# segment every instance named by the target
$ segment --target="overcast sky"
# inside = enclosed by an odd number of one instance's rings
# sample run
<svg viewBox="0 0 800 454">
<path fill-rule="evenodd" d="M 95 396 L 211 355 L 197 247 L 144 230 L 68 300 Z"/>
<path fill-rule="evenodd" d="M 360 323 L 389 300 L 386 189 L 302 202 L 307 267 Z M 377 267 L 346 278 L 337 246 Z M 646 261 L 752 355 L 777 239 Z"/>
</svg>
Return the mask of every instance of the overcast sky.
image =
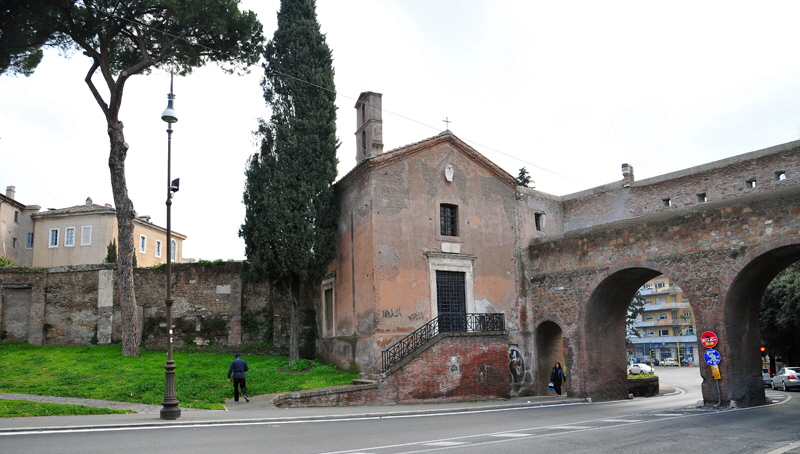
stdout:
<svg viewBox="0 0 800 454">
<path fill-rule="evenodd" d="M 621 164 L 630 163 L 638 180 L 799 139 L 800 133 L 800 62 L 797 30 L 800 2 L 586 2 L 442 0 L 395 1 L 317 0 L 318 19 L 333 53 L 338 106 L 339 176 L 346 174 L 355 165 L 355 101 L 361 91 L 383 93 L 384 150 L 390 150 L 436 135 L 450 122 L 450 130 L 513 175 L 526 166 L 540 191 L 561 196 L 621 179 Z M 91 61 L 80 53 L 66 59 L 51 51 L 31 78 L 0 76 L 0 190 L 16 185 L 16 200 L 48 209 L 80 205 L 90 196 L 96 204 L 113 203 L 107 159 L 109 147 L 104 118 L 83 80 Z M 244 217 L 242 198 L 246 160 L 257 149 L 251 134 L 259 117 L 269 118 L 259 84 L 262 73 L 257 66 L 249 76 L 229 76 L 212 65 L 175 80 L 176 110 L 180 121 L 174 125 L 172 175 L 182 181 L 172 207 L 173 229 L 188 236 L 183 257 L 210 260 L 244 258 L 244 244 L 237 234 Z M 169 74 L 156 69 L 151 75 L 132 77 L 127 84 L 120 116 L 130 148 L 126 163 L 129 194 L 138 213 L 166 225 L 166 125 L 160 119 L 169 89 Z M 256 11 L 269 38 L 275 29 L 279 0 L 244 0 L 241 8 Z"/>
</svg>

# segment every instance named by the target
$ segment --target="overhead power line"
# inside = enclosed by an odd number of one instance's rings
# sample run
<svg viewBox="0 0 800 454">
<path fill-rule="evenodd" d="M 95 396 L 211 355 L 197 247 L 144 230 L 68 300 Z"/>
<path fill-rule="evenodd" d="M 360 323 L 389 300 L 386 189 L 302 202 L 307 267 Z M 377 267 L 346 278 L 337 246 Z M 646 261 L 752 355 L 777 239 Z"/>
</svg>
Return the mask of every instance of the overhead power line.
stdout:
<svg viewBox="0 0 800 454">
<path fill-rule="evenodd" d="M 470 139 L 459 136 L 461 140 L 474 146 L 479 147 L 510 158 L 568 180 L 579 183 L 580 181 L 512 155 L 482 144 Z M 190 43 L 184 38 L 150 26 L 146 24 L 119 16 L 108 12 L 94 10 L 96 11 L 119 20 L 130 22 L 139 26 L 146 27 L 175 39 L 179 39 L 190 44 L 197 46 L 207 51 L 227 56 L 233 58 L 230 54 L 203 45 Z M 285 77 L 332 93 L 336 96 L 358 101 L 359 97 L 352 97 L 294 76 L 266 67 L 262 64 L 261 66 L 249 65 L 249 67 L 262 69 L 266 71 L 271 71 Z M 441 129 L 399 113 L 381 108 L 382 112 L 390 114 L 402 119 L 424 126 L 436 131 L 440 131 Z M 82 1 L 78 0 L 75 4 L 87 7 Z"/>
</svg>

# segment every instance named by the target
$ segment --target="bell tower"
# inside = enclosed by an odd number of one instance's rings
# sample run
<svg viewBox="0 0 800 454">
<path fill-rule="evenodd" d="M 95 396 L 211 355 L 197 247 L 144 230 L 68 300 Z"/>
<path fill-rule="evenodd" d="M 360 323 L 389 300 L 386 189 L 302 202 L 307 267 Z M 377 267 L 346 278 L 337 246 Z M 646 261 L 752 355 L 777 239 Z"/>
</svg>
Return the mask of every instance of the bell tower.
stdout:
<svg viewBox="0 0 800 454">
<path fill-rule="evenodd" d="M 357 131 L 355 132 L 357 148 L 356 156 L 357 164 L 359 164 L 366 159 L 379 155 L 383 152 L 382 127 L 382 94 L 371 92 L 362 92 L 355 106 L 357 113 Z"/>
</svg>

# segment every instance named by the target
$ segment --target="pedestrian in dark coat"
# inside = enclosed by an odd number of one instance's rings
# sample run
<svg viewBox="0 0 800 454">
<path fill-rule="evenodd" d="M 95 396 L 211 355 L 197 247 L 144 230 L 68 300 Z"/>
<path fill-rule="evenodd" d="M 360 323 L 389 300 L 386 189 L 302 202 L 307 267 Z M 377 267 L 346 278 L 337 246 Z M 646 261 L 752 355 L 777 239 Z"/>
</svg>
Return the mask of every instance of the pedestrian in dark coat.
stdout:
<svg viewBox="0 0 800 454">
<path fill-rule="evenodd" d="M 230 364 L 227 376 L 228 376 L 228 382 L 231 382 L 231 377 L 233 374 L 233 381 L 234 399 L 238 404 L 241 388 L 241 393 L 247 403 L 249 402 L 249 398 L 246 387 L 246 376 L 245 372 L 249 371 L 249 367 L 245 361 L 241 359 L 241 353 L 235 353 L 235 360 Z"/>
<path fill-rule="evenodd" d="M 561 397 L 561 390 L 562 382 L 566 382 L 566 377 L 561 365 L 559 362 L 556 362 L 554 367 L 551 372 L 550 381 L 553 385 L 553 388 L 558 396 Z"/>
</svg>

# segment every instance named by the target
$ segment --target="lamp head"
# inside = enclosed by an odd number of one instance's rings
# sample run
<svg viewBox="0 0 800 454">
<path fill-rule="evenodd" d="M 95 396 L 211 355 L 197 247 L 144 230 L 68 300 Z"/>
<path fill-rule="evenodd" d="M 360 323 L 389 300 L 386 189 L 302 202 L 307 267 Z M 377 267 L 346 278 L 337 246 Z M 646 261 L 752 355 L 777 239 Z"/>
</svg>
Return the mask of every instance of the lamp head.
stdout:
<svg viewBox="0 0 800 454">
<path fill-rule="evenodd" d="M 161 118 L 164 122 L 171 123 L 176 123 L 178 120 L 177 115 L 173 107 L 174 96 L 171 92 L 168 96 L 168 106 L 162 114 Z"/>
<path fill-rule="evenodd" d="M 170 123 L 176 123 L 178 120 L 176 113 L 174 109 L 174 102 L 175 96 L 173 93 L 173 76 L 171 72 L 170 92 L 168 95 L 168 106 L 164 112 L 162 113 L 161 118 L 164 122 Z"/>
</svg>

